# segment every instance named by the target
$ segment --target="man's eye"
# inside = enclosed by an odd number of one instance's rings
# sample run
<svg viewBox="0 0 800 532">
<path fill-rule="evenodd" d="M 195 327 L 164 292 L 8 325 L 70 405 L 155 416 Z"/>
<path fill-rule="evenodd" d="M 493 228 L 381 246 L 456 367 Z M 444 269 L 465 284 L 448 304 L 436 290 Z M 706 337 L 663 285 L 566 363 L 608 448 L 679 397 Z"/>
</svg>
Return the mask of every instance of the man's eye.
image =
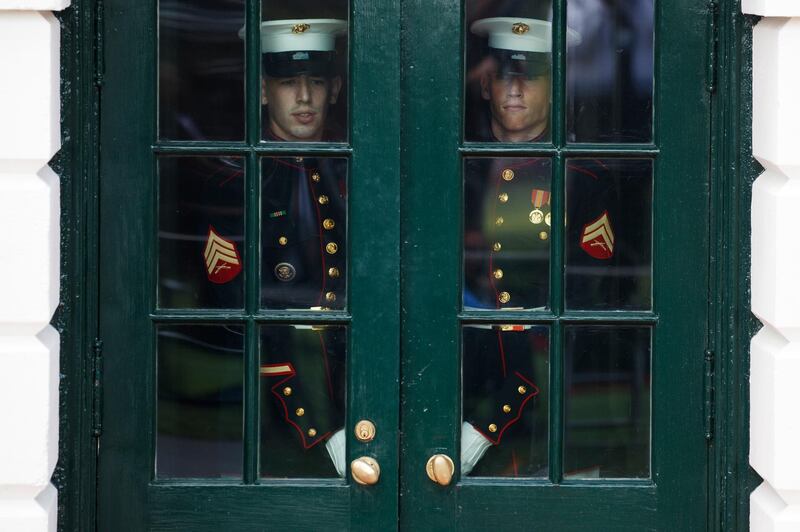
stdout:
<svg viewBox="0 0 800 532">
<path fill-rule="evenodd" d="M 318 86 L 323 86 L 327 83 L 326 82 L 324 78 L 313 78 L 310 80 L 313 85 Z"/>
<path fill-rule="evenodd" d="M 295 84 L 296 80 L 293 78 L 286 78 L 288 79 L 283 79 L 279 81 L 279 84 L 283 86 L 290 86 Z"/>
</svg>

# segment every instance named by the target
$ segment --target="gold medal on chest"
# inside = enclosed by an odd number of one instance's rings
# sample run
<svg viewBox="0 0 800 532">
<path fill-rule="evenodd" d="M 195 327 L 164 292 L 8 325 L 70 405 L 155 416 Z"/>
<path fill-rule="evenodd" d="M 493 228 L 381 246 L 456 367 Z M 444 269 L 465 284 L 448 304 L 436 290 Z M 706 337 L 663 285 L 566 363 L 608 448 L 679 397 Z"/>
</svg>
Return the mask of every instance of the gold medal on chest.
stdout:
<svg viewBox="0 0 800 532">
<path fill-rule="evenodd" d="M 537 208 L 533 210 L 529 213 L 529 218 L 530 222 L 536 225 L 541 224 L 544 220 L 545 217 L 543 211 Z"/>
</svg>

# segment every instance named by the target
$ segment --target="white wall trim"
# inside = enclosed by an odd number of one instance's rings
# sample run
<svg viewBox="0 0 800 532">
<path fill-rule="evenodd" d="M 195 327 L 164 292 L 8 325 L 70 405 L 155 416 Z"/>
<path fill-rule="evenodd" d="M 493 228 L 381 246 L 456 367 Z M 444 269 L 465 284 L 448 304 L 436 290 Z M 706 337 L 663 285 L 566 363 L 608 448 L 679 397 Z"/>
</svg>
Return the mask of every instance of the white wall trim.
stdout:
<svg viewBox="0 0 800 532">
<path fill-rule="evenodd" d="M 60 32 L 59 23 L 50 11 L 67 8 L 68 0 L 0 0 L 0 118 L 0 211 L 0 427 L 4 428 L 0 442 L 0 530 L 11 532 L 55 532 L 57 525 L 57 490 L 50 482 L 58 458 L 59 394 L 59 334 L 49 324 L 58 302 L 60 253 L 59 200 L 59 178 L 46 164 L 60 147 L 60 79 L 59 74 Z"/>
<path fill-rule="evenodd" d="M 763 16 L 753 30 L 753 155 L 767 169 L 754 182 L 751 213 L 752 231 L 751 277 L 752 281 L 752 311 L 764 325 L 751 342 L 750 395 L 750 464 L 765 481 L 750 495 L 750 530 L 758 532 L 800 532 L 800 415 L 796 412 L 800 401 L 800 242 L 797 233 L 800 222 L 800 116 L 800 70 L 796 59 L 800 56 L 800 0 L 742 0 L 743 12 Z"/>
</svg>

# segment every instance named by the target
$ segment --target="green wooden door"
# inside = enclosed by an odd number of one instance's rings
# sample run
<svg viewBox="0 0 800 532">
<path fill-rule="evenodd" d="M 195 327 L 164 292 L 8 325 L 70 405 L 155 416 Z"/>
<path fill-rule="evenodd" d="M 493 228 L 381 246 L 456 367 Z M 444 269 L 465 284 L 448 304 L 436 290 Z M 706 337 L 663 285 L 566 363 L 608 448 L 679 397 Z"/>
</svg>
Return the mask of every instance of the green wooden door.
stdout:
<svg viewBox="0 0 800 532">
<path fill-rule="evenodd" d="M 709 112 L 705 2 L 590 2 L 528 2 L 488 3 L 446 1 L 405 3 L 406 34 L 403 94 L 403 392 L 400 529 L 411 530 L 703 530 L 706 526 L 708 466 L 704 421 L 703 365 L 707 331 L 709 168 Z M 552 78 L 552 120 L 523 138 L 504 135 L 515 130 L 493 92 L 498 86 L 519 109 L 523 85 L 545 82 Z M 438 484 L 425 474 L 429 459 L 437 453 L 451 458 L 456 472 L 448 485 L 447 462 L 439 460 Z M 553 21 L 553 50 L 514 43 L 529 35 L 550 39 L 549 19 Z"/>
<path fill-rule="evenodd" d="M 705 4 L 701 2 L 479 2 L 299 1 L 295 2 L 154 0 L 136 3 L 106 0 L 103 27 L 105 66 L 102 81 L 100 331 L 103 344 L 103 426 L 99 449 L 98 530 L 449 530 L 699 530 L 706 527 L 708 473 L 703 378 L 708 299 L 709 121 Z M 361 456 L 381 465 L 377 484 L 360 486 L 349 466 Z M 333 49 L 280 47 L 323 26 Z M 301 92 L 304 104 L 284 118 L 273 112 L 283 91 Z M 361 419 L 375 423 L 375 439 L 361 442 L 354 429 Z M 330 116 L 319 136 L 304 136 L 319 114 Z M 521 113 L 535 120 L 516 129 L 505 113 Z M 283 71 L 294 60 L 328 71 Z M 276 19 L 288 37 L 270 40 Z M 324 102 L 313 109 L 315 90 L 323 90 Z"/>
<path fill-rule="evenodd" d="M 99 446 L 98 530 L 252 530 L 393 529 L 398 521 L 399 308 L 399 101 L 374 98 L 398 90 L 399 7 L 390 1 L 319 2 L 113 1 L 104 2 L 105 69 L 102 87 L 100 328 L 104 357 L 103 430 Z M 351 478 L 350 462 L 365 455 L 380 464 L 380 479 L 375 485 L 360 485 Z M 353 431 L 359 420 L 370 420 L 377 429 L 373 441 L 360 442 Z M 269 21 L 293 21 L 279 23 L 281 50 L 268 47 Z M 290 104 L 278 104 L 288 91 L 292 94 Z M 315 129 L 327 111 L 325 130 Z M 310 37 L 292 50 L 292 40 Z"/>
</svg>

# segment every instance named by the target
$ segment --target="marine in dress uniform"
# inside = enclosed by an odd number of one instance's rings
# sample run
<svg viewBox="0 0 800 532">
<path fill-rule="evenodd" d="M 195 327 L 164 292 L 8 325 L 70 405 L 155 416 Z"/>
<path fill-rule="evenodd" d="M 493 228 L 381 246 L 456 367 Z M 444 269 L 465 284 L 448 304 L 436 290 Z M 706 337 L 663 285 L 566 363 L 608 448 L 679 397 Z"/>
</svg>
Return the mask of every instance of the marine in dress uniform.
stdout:
<svg viewBox="0 0 800 532">
<path fill-rule="evenodd" d="M 465 164 L 465 308 L 504 310 L 548 308 L 549 304 L 551 230 L 555 221 L 551 208 L 551 163 L 549 158 L 471 158 Z M 566 163 L 565 300 L 567 309 L 622 308 L 650 308 L 650 243 L 652 178 L 648 160 L 571 159 Z M 462 473 L 496 476 L 537 476 L 546 474 L 546 451 L 546 412 L 536 412 L 538 383 L 548 380 L 546 365 L 539 363 L 548 353 L 548 335 L 529 326 L 496 325 L 482 331 L 477 327 L 466 328 L 464 342 L 464 422 L 462 426 Z M 490 142 L 548 141 L 549 103 L 541 97 L 550 83 L 551 24 L 540 20 L 497 17 L 475 21 L 470 30 L 488 38 L 488 52 L 497 68 L 481 80 L 492 118 Z M 568 29 L 568 42 L 579 43 L 580 35 Z"/>
<path fill-rule="evenodd" d="M 331 157 L 261 157 L 260 252 L 261 277 L 260 305 L 267 310 L 336 310 L 346 308 L 347 248 L 347 159 Z M 260 333 L 262 390 L 261 399 L 262 475 L 275 477 L 342 476 L 344 472 L 344 441 L 345 333 L 343 327 L 299 325 L 263 325 Z M 269 141 L 327 141 L 325 117 L 342 81 L 335 74 L 335 38 L 346 31 L 347 21 L 330 19 L 263 21 L 261 29 L 264 79 L 265 139 Z M 183 288 L 204 294 L 190 299 L 193 307 L 244 308 L 245 249 L 244 226 L 245 184 L 241 159 L 197 159 L 194 172 L 204 175 L 182 189 L 203 205 L 188 217 L 196 227 L 191 232 L 189 262 L 174 261 L 177 268 L 187 268 L 192 281 Z M 181 275 L 178 270 L 165 284 L 175 286 Z M 224 199 L 225 205 L 214 205 Z"/>
</svg>

